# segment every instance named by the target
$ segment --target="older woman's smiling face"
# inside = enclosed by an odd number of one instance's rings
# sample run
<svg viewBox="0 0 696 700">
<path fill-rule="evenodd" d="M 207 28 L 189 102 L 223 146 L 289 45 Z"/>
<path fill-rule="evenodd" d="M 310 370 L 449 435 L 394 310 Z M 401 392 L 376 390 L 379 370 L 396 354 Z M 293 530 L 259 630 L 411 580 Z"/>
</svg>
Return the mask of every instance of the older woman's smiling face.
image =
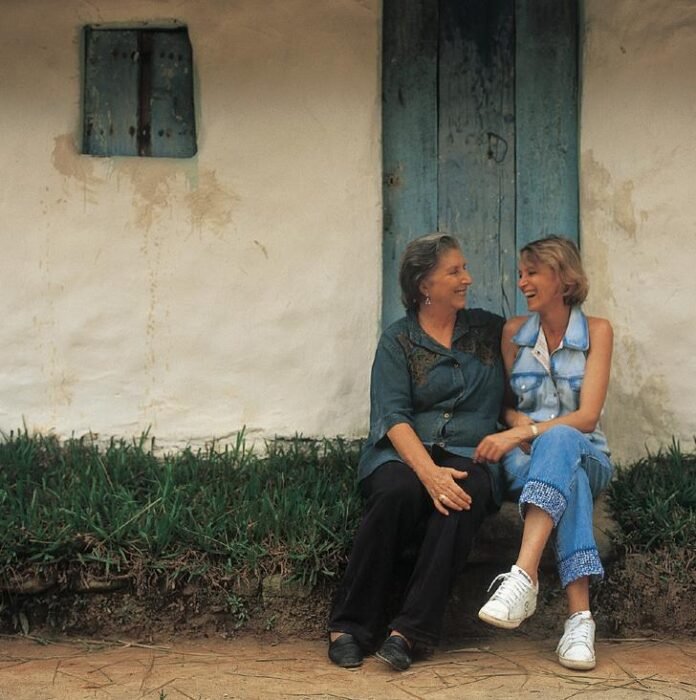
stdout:
<svg viewBox="0 0 696 700">
<path fill-rule="evenodd" d="M 420 292 L 431 299 L 432 310 L 444 310 L 457 311 L 466 307 L 468 289 L 473 280 L 467 268 L 467 261 L 459 250 L 451 249 L 440 254 L 436 267 L 426 276 L 420 286 Z"/>
</svg>

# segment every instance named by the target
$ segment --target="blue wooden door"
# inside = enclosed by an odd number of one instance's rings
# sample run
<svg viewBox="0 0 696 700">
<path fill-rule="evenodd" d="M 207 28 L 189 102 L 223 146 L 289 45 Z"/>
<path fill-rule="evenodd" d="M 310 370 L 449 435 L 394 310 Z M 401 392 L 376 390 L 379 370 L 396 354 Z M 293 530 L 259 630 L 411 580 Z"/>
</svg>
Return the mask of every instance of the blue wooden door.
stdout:
<svg viewBox="0 0 696 700">
<path fill-rule="evenodd" d="M 383 25 L 383 163 L 384 171 L 383 324 L 387 325 L 404 313 L 399 301 L 398 264 L 406 243 L 421 234 L 437 230 L 452 233 L 460 239 L 475 279 L 469 302 L 507 316 L 525 309 L 516 289 L 516 250 L 529 240 L 554 232 L 578 240 L 577 120 L 577 0 L 384 0 Z"/>
</svg>

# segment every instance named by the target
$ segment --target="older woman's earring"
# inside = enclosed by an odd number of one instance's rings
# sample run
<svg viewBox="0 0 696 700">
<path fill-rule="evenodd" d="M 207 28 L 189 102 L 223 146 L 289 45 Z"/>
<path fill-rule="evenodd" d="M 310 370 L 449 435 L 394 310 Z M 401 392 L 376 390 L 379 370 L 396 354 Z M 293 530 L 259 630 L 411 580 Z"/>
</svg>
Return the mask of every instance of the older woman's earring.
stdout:
<svg viewBox="0 0 696 700">
<path fill-rule="evenodd" d="M 426 294 L 424 303 L 426 304 L 424 305 L 431 305 L 432 303 L 430 296 L 427 294 Z"/>
</svg>

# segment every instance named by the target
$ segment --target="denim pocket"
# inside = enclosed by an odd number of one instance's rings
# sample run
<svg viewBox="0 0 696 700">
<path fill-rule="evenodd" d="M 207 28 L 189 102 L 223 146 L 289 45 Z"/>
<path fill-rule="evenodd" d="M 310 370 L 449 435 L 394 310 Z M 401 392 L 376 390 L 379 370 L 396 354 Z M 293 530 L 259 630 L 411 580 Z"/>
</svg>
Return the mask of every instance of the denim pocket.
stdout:
<svg viewBox="0 0 696 700">
<path fill-rule="evenodd" d="M 568 378 L 568 380 L 570 387 L 573 391 L 578 392 L 581 390 L 583 381 L 583 376 L 575 376 Z"/>
</svg>

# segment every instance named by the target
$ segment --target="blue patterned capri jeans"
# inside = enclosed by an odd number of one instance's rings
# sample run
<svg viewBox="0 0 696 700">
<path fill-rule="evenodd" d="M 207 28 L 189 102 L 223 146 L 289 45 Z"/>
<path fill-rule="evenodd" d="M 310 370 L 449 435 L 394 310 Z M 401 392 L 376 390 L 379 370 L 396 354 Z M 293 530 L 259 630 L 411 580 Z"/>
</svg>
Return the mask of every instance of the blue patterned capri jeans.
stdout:
<svg viewBox="0 0 696 700">
<path fill-rule="evenodd" d="M 613 467 L 607 455 L 593 445 L 585 434 L 569 426 L 554 426 L 535 439 L 529 456 L 518 447 L 503 459 L 508 485 L 508 498 L 518 499 L 520 511 L 523 519 L 527 503 L 543 509 L 552 518 L 555 529 L 554 543 L 560 579 L 563 587 L 584 576 L 601 578 L 604 574 L 593 533 L 593 511 L 594 499 L 607 485 L 612 475 Z"/>
</svg>

